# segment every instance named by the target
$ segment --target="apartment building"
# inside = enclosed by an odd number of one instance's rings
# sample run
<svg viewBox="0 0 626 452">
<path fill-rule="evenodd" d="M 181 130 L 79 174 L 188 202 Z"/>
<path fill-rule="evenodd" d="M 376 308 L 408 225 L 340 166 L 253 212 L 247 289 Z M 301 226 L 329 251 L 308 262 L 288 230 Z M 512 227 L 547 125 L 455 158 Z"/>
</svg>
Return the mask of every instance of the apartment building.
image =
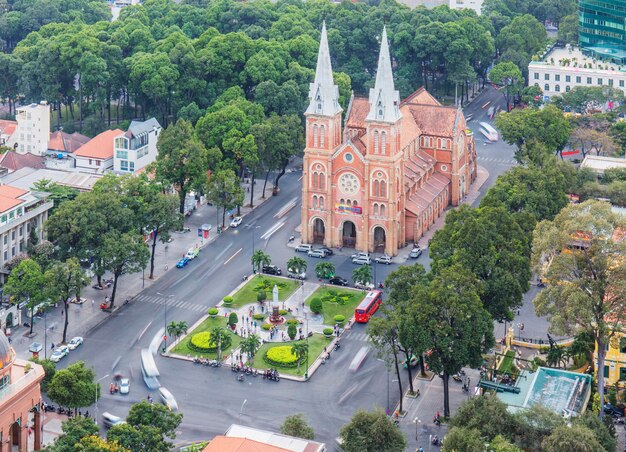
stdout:
<svg viewBox="0 0 626 452">
<path fill-rule="evenodd" d="M 14 131 L 6 143 L 7 146 L 12 147 L 20 154 L 29 153 L 41 156 L 47 154 L 50 135 L 50 106 L 44 101 L 38 104 L 34 103 L 24 106 L 18 107 L 16 117 L 17 124 Z"/>
<path fill-rule="evenodd" d="M 82 146 L 74 153 L 75 163 L 77 171 L 92 173 L 104 173 L 113 169 L 114 159 L 114 137 L 124 132 L 120 129 L 115 129 L 102 132 Z"/>
<path fill-rule="evenodd" d="M 114 148 L 114 161 L 113 170 L 117 173 L 125 174 L 137 172 L 156 160 L 157 154 L 157 143 L 161 128 L 159 123 L 155 118 L 151 118 L 145 121 L 132 121 L 127 131 L 119 134 L 115 137 Z"/>
</svg>

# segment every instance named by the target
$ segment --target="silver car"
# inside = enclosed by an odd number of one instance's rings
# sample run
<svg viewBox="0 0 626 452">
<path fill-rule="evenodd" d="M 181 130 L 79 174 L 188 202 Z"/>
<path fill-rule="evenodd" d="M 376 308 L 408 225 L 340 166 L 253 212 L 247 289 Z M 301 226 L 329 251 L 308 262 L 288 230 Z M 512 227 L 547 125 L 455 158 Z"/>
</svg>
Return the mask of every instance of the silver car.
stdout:
<svg viewBox="0 0 626 452">
<path fill-rule="evenodd" d="M 158 390 L 161 401 L 169 410 L 174 411 L 178 411 L 178 406 L 176 401 L 174 397 L 169 390 L 161 386 Z"/>
<path fill-rule="evenodd" d="M 385 254 L 386 255 L 384 255 L 375 259 L 376 263 L 384 264 L 388 265 L 392 263 L 392 257 Z"/>
<path fill-rule="evenodd" d="M 352 259 L 352 263 L 354 264 L 361 265 L 370 265 L 371 263 L 371 259 L 368 255 L 368 257 L 360 256 L 361 257 L 356 257 Z"/>
<path fill-rule="evenodd" d="M 105 427 L 109 428 L 115 425 L 126 423 L 122 418 L 114 415 L 108 412 L 104 412 L 103 414 L 102 412 L 102 421 L 105 426 Z"/>
<path fill-rule="evenodd" d="M 295 251 L 298 252 L 308 252 L 312 250 L 313 248 L 313 246 L 308 244 L 301 244 L 297 246 L 296 245 Z"/>
<path fill-rule="evenodd" d="M 326 253 L 324 251 L 316 249 L 315 249 L 308 251 L 307 254 L 310 257 L 321 258 L 319 259 L 324 258 L 326 257 Z"/>
</svg>

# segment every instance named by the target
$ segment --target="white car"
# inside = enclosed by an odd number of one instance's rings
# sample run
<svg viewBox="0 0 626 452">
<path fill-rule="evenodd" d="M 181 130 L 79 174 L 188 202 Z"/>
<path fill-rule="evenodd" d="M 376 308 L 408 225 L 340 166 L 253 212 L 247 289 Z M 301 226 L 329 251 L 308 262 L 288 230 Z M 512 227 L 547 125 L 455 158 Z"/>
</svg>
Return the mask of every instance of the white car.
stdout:
<svg viewBox="0 0 626 452">
<path fill-rule="evenodd" d="M 313 249 L 313 246 L 308 244 L 299 244 L 301 245 L 296 246 L 295 251 L 298 252 L 303 252 L 307 253 Z"/>
<path fill-rule="evenodd" d="M 308 250 L 307 254 L 309 257 L 324 258 L 326 257 L 326 253 L 325 252 L 321 250 L 314 249 L 309 251 Z"/>
<path fill-rule="evenodd" d="M 306 272 L 303 271 L 299 273 L 295 271 L 292 269 L 288 269 L 288 274 L 286 275 L 290 278 L 292 278 L 302 280 L 306 279 Z"/>
<path fill-rule="evenodd" d="M 352 263 L 354 264 L 361 265 L 371 265 L 371 259 L 368 255 L 367 257 L 363 256 L 359 256 L 352 259 Z"/>
<path fill-rule="evenodd" d="M 239 226 L 242 222 L 242 217 L 238 216 L 239 217 L 234 217 L 232 221 L 230 223 L 230 227 L 235 228 Z"/>
<path fill-rule="evenodd" d="M 119 389 L 120 394 L 128 394 L 129 392 L 130 387 L 130 383 L 128 378 L 123 378 L 120 380 Z"/>
<path fill-rule="evenodd" d="M 392 257 L 385 254 L 386 255 L 384 255 L 375 259 L 376 263 L 384 264 L 388 265 L 392 263 Z"/>
<path fill-rule="evenodd" d="M 50 357 L 50 360 L 56 363 L 57 363 L 63 358 L 69 354 L 69 348 L 66 346 L 59 346 L 58 348 L 54 350 L 54 351 Z"/>
<path fill-rule="evenodd" d="M 69 342 L 67 348 L 68 346 L 69 350 L 74 350 L 83 343 L 83 338 L 81 337 L 73 337 Z"/>
<path fill-rule="evenodd" d="M 370 258 L 370 254 L 367 252 L 357 252 L 359 253 L 352 254 L 351 258 L 353 259 L 362 258 Z"/>
<path fill-rule="evenodd" d="M 115 425 L 127 423 L 123 419 L 108 412 L 104 412 L 103 414 L 102 412 L 102 421 L 105 426 L 105 427 L 109 428 Z"/>
<path fill-rule="evenodd" d="M 360 282 L 355 282 L 355 283 L 354 287 L 361 290 L 366 290 L 370 291 L 375 289 L 375 288 L 374 284 L 369 282 L 365 284 L 359 281 Z"/>
<path fill-rule="evenodd" d="M 178 411 L 178 406 L 176 401 L 174 397 L 169 390 L 161 386 L 158 390 L 162 403 L 171 411 Z"/>
</svg>

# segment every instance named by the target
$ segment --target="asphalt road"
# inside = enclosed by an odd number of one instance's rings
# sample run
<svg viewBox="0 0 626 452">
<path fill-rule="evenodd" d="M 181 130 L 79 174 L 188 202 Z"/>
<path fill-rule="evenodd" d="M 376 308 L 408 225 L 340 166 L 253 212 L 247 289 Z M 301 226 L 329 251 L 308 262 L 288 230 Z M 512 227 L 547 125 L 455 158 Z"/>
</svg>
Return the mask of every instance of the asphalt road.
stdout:
<svg viewBox="0 0 626 452">
<path fill-rule="evenodd" d="M 261 248 L 270 254 L 273 263 L 285 268 L 287 259 L 294 255 L 293 249 L 286 246 L 289 237 L 300 223 L 300 172 L 289 172 L 281 180 L 281 194 L 266 201 L 246 217 L 239 228 L 227 231 L 201 252 L 200 256 L 184 269 L 172 269 L 141 294 L 142 301 L 134 301 L 116 312 L 111 319 L 94 328 L 85 338 L 85 343 L 60 363 L 60 368 L 78 360 L 84 360 L 95 369 L 97 378 L 119 372 L 132 378 L 130 394 L 126 396 L 110 395 L 106 389 L 110 378 L 103 379 L 103 395 L 98 404 L 99 413 L 107 411 L 124 417 L 132 404 L 146 398 L 149 392 L 142 379 L 140 367 L 140 350 L 160 335 L 165 323 L 165 303 L 167 299 L 167 322 L 186 320 L 190 326 L 210 307 L 215 305 L 241 281 L 242 276 L 252 272 L 250 260 L 254 248 Z M 161 374 L 160 382 L 174 394 L 184 415 L 177 441 L 184 442 L 205 439 L 224 432 L 230 424 L 239 422 L 276 431 L 287 415 L 299 412 L 304 413 L 316 432 L 316 438 L 331 445 L 338 434 L 339 429 L 357 409 L 387 406 L 387 371 L 372 353 L 355 374 L 347 369 L 351 358 L 366 343 L 365 326 L 357 325 L 342 340 L 342 347 L 306 384 L 282 380 L 278 383 L 265 381 L 260 377 L 247 377 L 244 383 L 236 381 L 234 374 L 227 368 L 215 369 L 176 360 L 157 357 L 156 363 Z M 478 133 L 478 122 L 485 119 L 487 109 L 480 108 L 487 102 L 503 104 L 502 94 L 488 88 L 466 111 L 474 116 L 468 125 L 476 134 L 479 163 L 491 173 L 482 189 L 484 193 L 497 176 L 513 165 L 511 147 L 501 142 L 485 145 Z M 348 249 L 330 258 L 337 268 L 337 274 L 350 279 L 354 267 L 349 260 Z M 382 281 L 398 265 L 378 265 L 376 271 L 376 281 Z M 293 199 L 297 205 L 280 219 L 275 214 Z M 390 390 L 391 406 L 395 404 L 400 394 L 393 383 Z M 309 260 L 309 275 L 318 261 L 301 255 Z M 426 263 L 429 255 L 426 251 L 417 261 Z"/>
</svg>

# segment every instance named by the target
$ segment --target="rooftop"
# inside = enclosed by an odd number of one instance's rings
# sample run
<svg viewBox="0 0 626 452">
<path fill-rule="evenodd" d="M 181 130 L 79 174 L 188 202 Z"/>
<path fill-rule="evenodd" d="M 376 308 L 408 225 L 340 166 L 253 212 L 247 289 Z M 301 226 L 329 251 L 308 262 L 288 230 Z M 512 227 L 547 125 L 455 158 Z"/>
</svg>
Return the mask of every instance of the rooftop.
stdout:
<svg viewBox="0 0 626 452">
<path fill-rule="evenodd" d="M 75 156 L 99 159 L 107 159 L 113 157 L 114 149 L 114 138 L 124 132 L 120 129 L 114 129 L 105 131 L 99 134 L 78 149 L 74 154 Z"/>
<path fill-rule="evenodd" d="M 50 180 L 59 184 L 77 189 L 81 191 L 90 191 L 95 183 L 102 177 L 101 175 L 89 174 L 77 172 L 72 172 L 50 169 L 44 169 L 22 168 L 0 179 L 0 183 L 5 184 L 9 184 L 14 187 L 20 188 L 24 190 L 30 190 L 34 183 L 40 180 L 45 179 Z"/>
<path fill-rule="evenodd" d="M 529 66 L 548 66 L 557 67 L 570 70 L 574 73 L 578 72 L 583 73 L 587 72 L 613 74 L 616 72 L 621 73 L 626 73 L 626 68 L 617 64 L 598 60 L 588 55 L 584 55 L 580 48 L 568 46 L 566 47 L 554 47 L 544 55 L 541 61 L 532 61 Z"/>
<path fill-rule="evenodd" d="M 245 438 L 220 436 L 222 435 L 214 437 L 203 450 L 203 452 L 288 452 L 290 450 L 275 446 L 266 444 L 261 442 Z"/>
<path fill-rule="evenodd" d="M 256 450 L 281 452 L 284 450 L 294 452 L 320 452 L 325 450 L 325 444 L 313 441 L 285 435 L 273 432 L 235 424 L 232 424 L 225 434 L 226 437 L 233 438 L 243 438 L 274 447 L 271 449 L 254 449 Z M 252 449 L 230 449 L 237 451 L 239 450 L 252 451 Z M 212 452 L 219 449 L 207 449 Z"/>
<path fill-rule="evenodd" d="M 29 153 L 22 154 L 10 151 L 0 155 L 0 167 L 13 171 L 26 167 L 35 168 L 45 168 L 45 157 L 39 156 Z"/>
<path fill-rule="evenodd" d="M 76 151 L 83 145 L 89 142 L 90 138 L 77 132 L 70 134 L 62 131 L 51 132 L 48 147 L 49 150 L 54 151 L 70 153 L 74 153 Z"/>
<path fill-rule="evenodd" d="M 599 174 L 603 174 L 605 170 L 615 168 L 626 168 L 626 158 L 622 157 L 619 158 L 588 155 L 584 158 L 580 168 L 588 168 Z"/>
<path fill-rule="evenodd" d="M 133 136 L 137 136 L 146 133 L 150 132 L 154 129 L 160 129 L 161 127 L 158 121 L 154 117 L 144 121 L 139 121 L 133 120 L 130 124 L 128 130 Z"/>
</svg>

